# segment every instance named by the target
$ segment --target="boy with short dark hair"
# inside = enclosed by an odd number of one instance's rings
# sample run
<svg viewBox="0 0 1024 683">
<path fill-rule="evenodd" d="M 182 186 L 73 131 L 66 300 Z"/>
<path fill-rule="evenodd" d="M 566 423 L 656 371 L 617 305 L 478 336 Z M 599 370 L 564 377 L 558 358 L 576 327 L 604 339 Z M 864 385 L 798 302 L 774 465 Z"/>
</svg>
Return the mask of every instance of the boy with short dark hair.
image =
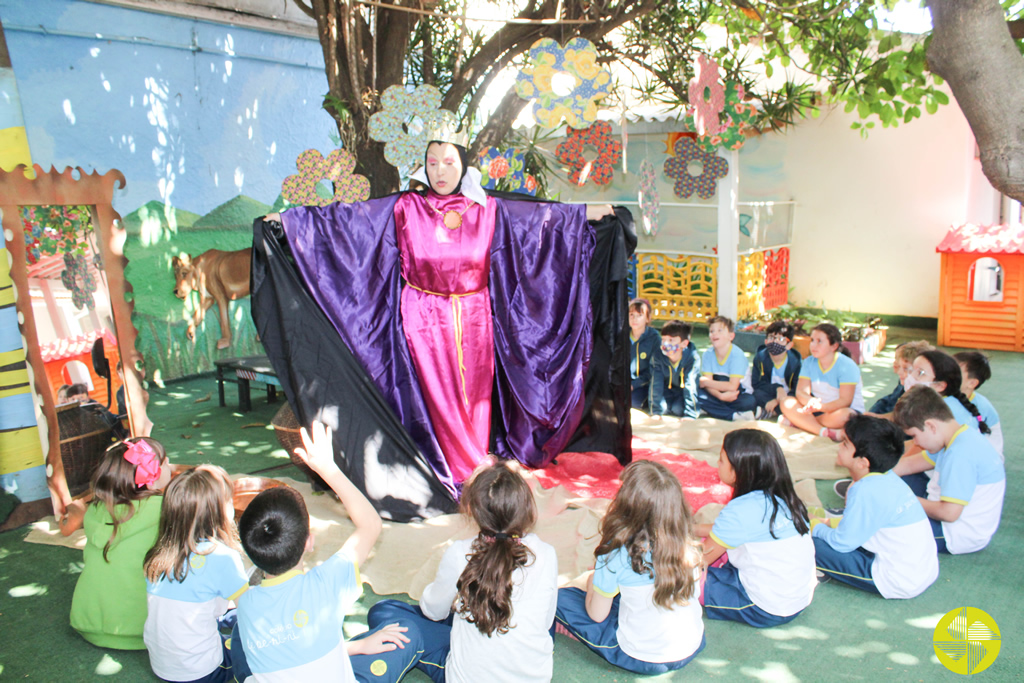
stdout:
<svg viewBox="0 0 1024 683">
<path fill-rule="evenodd" d="M 778 406 L 786 397 L 795 395 L 802 363 L 801 354 L 793 349 L 794 327 L 790 322 L 778 320 L 771 323 L 765 330 L 765 343 L 758 348 L 752 361 L 751 376 L 751 387 L 758 409 L 756 416 L 760 419 L 774 416 L 778 411 Z"/>
<path fill-rule="evenodd" d="M 748 363 L 744 352 L 732 343 L 735 336 L 733 320 L 723 316 L 716 316 L 708 320 L 711 346 L 702 356 L 698 396 L 700 408 L 711 417 L 726 420 L 753 420 L 756 402 L 752 394 L 744 392 L 741 384 L 747 372 Z"/>
<path fill-rule="evenodd" d="M 696 419 L 699 414 L 697 399 L 697 380 L 700 370 L 697 353 L 691 342 L 692 326 L 673 319 L 666 323 L 661 329 L 661 354 L 654 363 L 650 406 L 652 415 L 659 416 L 663 414 L 692 419 Z"/>
<path fill-rule="evenodd" d="M 982 417 L 991 430 L 986 436 L 1002 458 L 1004 454 L 1004 444 L 999 415 L 990 401 L 977 391 L 991 376 L 991 369 L 988 357 L 984 353 L 977 351 L 964 351 L 953 355 L 961 370 L 962 380 L 961 391 L 977 408 Z"/>
<path fill-rule="evenodd" d="M 894 412 L 894 420 L 923 452 L 903 457 L 893 470 L 904 479 L 918 497 L 933 526 L 939 551 L 954 554 L 975 552 L 986 547 L 999 526 L 1006 487 L 1005 469 L 997 452 L 979 431 L 958 423 L 944 399 L 929 386 L 912 386 L 897 403 Z M 937 477 L 929 479 L 924 473 L 934 468 Z"/>
<path fill-rule="evenodd" d="M 888 599 L 916 597 L 934 582 L 939 573 L 936 543 L 928 517 L 910 487 L 891 470 L 902 457 L 904 440 L 903 432 L 890 421 L 876 417 L 853 414 L 845 424 L 836 463 L 849 471 L 853 481 L 847 493 L 847 505 L 841 518 L 826 520 L 817 518 L 811 519 L 811 532 L 815 548 L 817 568 L 832 578 L 869 592 L 875 592 Z"/>
<path fill-rule="evenodd" d="M 422 636 L 413 625 L 389 624 L 346 642 L 342 630 L 343 617 L 362 592 L 359 570 L 381 532 L 381 520 L 374 508 L 337 466 L 333 458 L 330 432 L 319 422 L 313 422 L 312 438 L 302 429 L 303 448 L 297 448 L 295 453 L 333 488 L 356 528 L 338 552 L 324 563 L 304 573 L 301 568 L 302 558 L 313 546 L 308 513 L 301 495 L 289 486 L 269 489 L 254 497 L 239 521 L 239 534 L 243 548 L 256 566 L 266 574 L 262 582 L 246 591 L 238 600 L 238 619 L 232 639 L 232 658 L 237 680 L 250 679 L 260 683 L 306 680 L 335 680 L 355 683 L 357 671 L 361 679 L 397 682 L 412 668 L 423 651 Z"/>
<path fill-rule="evenodd" d="M 631 345 L 630 368 L 632 395 L 632 408 L 651 413 L 651 395 L 654 364 L 660 355 L 661 338 L 657 330 L 650 326 L 651 318 L 651 306 L 648 300 L 641 298 L 634 298 L 629 305 L 629 320 Z"/>
</svg>

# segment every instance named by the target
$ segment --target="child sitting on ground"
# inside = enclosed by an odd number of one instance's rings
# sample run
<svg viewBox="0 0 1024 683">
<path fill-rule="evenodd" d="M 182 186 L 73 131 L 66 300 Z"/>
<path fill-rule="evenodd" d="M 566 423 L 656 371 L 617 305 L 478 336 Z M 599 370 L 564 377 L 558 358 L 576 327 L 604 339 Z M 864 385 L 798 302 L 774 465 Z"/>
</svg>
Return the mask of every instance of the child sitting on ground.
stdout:
<svg viewBox="0 0 1024 683">
<path fill-rule="evenodd" d="M 867 414 L 890 419 L 896 403 L 903 394 L 905 390 L 903 385 L 915 359 L 919 354 L 934 349 L 927 341 L 913 341 L 902 343 L 895 348 L 895 356 L 892 368 L 898 379 L 896 387 L 886 396 L 879 398 L 871 407 Z"/>
<path fill-rule="evenodd" d="M 702 593 L 706 618 L 738 621 L 758 628 L 775 626 L 792 620 L 810 604 L 817 583 L 814 564 L 814 547 L 810 535 L 806 507 L 796 494 L 782 448 L 773 436 L 757 429 L 739 429 L 725 434 L 718 470 L 722 483 L 733 487 L 733 498 L 721 511 L 713 525 L 698 525 L 696 535 L 706 536 L 704 557 L 707 573 Z M 727 561 L 718 563 L 727 550 Z"/>
<path fill-rule="evenodd" d="M 655 359 L 660 356 L 661 338 L 657 330 L 650 326 L 651 316 L 651 307 L 649 302 L 642 298 L 634 298 L 629 305 L 629 317 L 631 348 L 630 367 L 632 394 L 632 408 L 651 412 L 652 369 Z"/>
<path fill-rule="evenodd" d="M 931 521 L 939 552 L 962 554 L 978 551 L 986 547 L 999 526 L 1006 486 L 1005 469 L 997 452 L 979 431 L 958 422 L 946 401 L 934 390 L 926 386 L 914 386 L 897 402 L 893 421 L 911 437 L 922 452 L 902 458 L 892 471 L 903 477 L 918 498 Z M 929 479 L 924 473 L 934 469 L 939 476 Z"/>
<path fill-rule="evenodd" d="M 657 356 L 653 366 L 652 388 L 650 405 L 652 415 L 658 416 L 663 414 L 692 419 L 696 419 L 699 414 L 697 399 L 697 381 L 700 371 L 700 363 L 697 357 L 697 353 L 691 342 L 692 326 L 678 321 L 669 321 L 661 329 L 661 354 Z"/>
<path fill-rule="evenodd" d="M 265 490 L 252 499 L 238 523 L 243 548 L 256 567 L 266 574 L 259 585 L 252 586 L 239 598 L 237 623 L 232 638 L 232 656 L 236 680 L 243 682 L 250 675 L 257 683 L 288 681 L 341 681 L 353 683 L 357 680 L 399 681 L 422 654 L 422 639 L 416 628 L 391 622 L 346 642 L 342 630 L 344 616 L 362 592 L 359 569 L 379 536 L 383 524 L 373 506 L 335 464 L 330 433 L 320 422 L 312 423 L 312 439 L 303 427 L 301 435 L 304 446 L 294 450 L 303 462 L 324 479 L 338 497 L 356 528 L 336 554 L 320 565 L 304 573 L 300 567 L 303 555 L 314 547 L 309 518 L 302 496 L 294 489 L 284 486 Z"/>
<path fill-rule="evenodd" d="M 991 369 L 988 357 L 979 351 L 966 351 L 954 354 L 954 359 L 958 362 L 962 376 L 961 392 L 975 405 L 984 421 L 992 431 L 988 436 L 990 442 L 1003 458 L 1003 438 L 999 415 L 990 401 L 977 391 L 991 376 Z"/>
<path fill-rule="evenodd" d="M 233 681 L 231 651 L 219 629 L 234 626 L 234 610 L 227 616 L 229 602 L 237 599 L 248 587 L 248 578 L 244 569 L 234 521 L 232 481 L 221 467 L 201 465 L 177 476 L 167 487 L 163 497 L 158 539 L 146 555 L 143 567 L 147 579 L 148 609 L 144 635 L 152 670 L 161 680 L 218 683 Z"/>
<path fill-rule="evenodd" d="M 784 417 L 789 424 L 805 431 L 839 441 L 841 438 L 839 432 L 850 415 L 864 411 L 860 370 L 843 345 L 841 332 L 834 324 L 822 323 L 812 329 L 810 345 L 810 356 L 803 360 L 796 395 L 786 399 L 780 404 Z"/>
<path fill-rule="evenodd" d="M 370 625 L 400 618 L 414 623 L 424 635 L 424 652 L 417 667 L 437 683 L 500 683 L 550 682 L 553 670 L 553 640 L 551 631 L 557 602 L 558 564 L 555 549 L 532 532 L 538 514 L 531 490 L 522 476 L 503 461 L 489 467 L 477 470 L 462 492 L 461 509 L 479 531 L 473 538 L 454 541 L 445 551 L 433 582 L 424 590 L 419 606 L 393 600 L 381 600 L 370 609 L 367 619 Z"/>
<path fill-rule="evenodd" d="M 171 480 L 171 468 L 162 445 L 150 437 L 137 437 L 112 445 L 103 456 L 92 478 L 93 501 L 87 507 L 77 500 L 69 504 L 60 525 L 65 536 L 84 525 L 87 540 L 84 550 L 84 566 L 75 588 L 71 609 L 71 624 L 88 642 L 100 647 L 128 650 L 146 649 L 143 635 L 147 614 L 146 582 L 143 570 L 143 559 L 157 539 L 161 500 L 157 495 Z"/>
<path fill-rule="evenodd" d="M 744 352 L 732 343 L 735 336 L 733 320 L 717 315 L 709 320 L 709 336 L 712 346 L 704 352 L 701 361 L 701 376 L 699 380 L 698 402 L 702 411 L 714 418 L 725 420 L 753 420 L 756 403 L 754 396 L 742 390 L 741 383 L 747 373 L 748 364 Z"/>
<path fill-rule="evenodd" d="M 778 414 L 780 404 L 786 397 L 795 395 L 802 363 L 800 353 L 793 349 L 793 339 L 796 331 L 792 324 L 779 320 L 771 323 L 766 329 L 765 343 L 758 348 L 752 361 L 751 380 L 752 391 L 757 405 L 756 417 L 759 419 L 772 417 Z"/>
<path fill-rule="evenodd" d="M 622 484 L 600 524 L 601 539 L 595 551 L 596 567 L 588 578 L 586 591 L 568 587 L 559 590 L 556 622 L 611 664 L 633 672 L 648 675 L 682 669 L 704 648 L 705 638 L 699 599 L 701 554 L 693 533 L 694 522 L 677 477 L 660 463 L 640 460 L 627 465 L 621 476 Z"/>
<path fill-rule="evenodd" d="M 811 529 L 815 550 L 817 568 L 833 578 L 866 591 L 878 593 L 885 598 L 912 598 L 920 594 L 934 582 L 939 573 L 936 544 L 928 518 L 913 492 L 901 478 L 891 471 L 903 455 L 904 433 L 889 420 L 855 414 L 846 421 L 836 463 L 849 470 L 852 480 L 846 496 L 846 507 L 842 518 L 826 520 L 818 518 L 812 519 Z"/>
</svg>

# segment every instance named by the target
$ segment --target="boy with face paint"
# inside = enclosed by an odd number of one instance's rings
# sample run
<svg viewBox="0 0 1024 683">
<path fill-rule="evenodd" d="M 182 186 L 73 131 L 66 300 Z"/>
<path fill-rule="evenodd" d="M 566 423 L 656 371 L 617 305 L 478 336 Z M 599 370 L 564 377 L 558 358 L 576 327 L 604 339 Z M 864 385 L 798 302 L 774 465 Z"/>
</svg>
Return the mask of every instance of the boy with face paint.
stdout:
<svg viewBox="0 0 1024 683">
<path fill-rule="evenodd" d="M 758 348 L 752 361 L 751 384 L 758 408 L 757 415 L 758 419 L 771 417 L 777 414 L 779 405 L 786 397 L 795 395 L 802 361 L 800 354 L 793 349 L 793 339 L 795 332 L 793 325 L 785 321 L 774 321 L 766 329 L 765 343 Z"/>
</svg>

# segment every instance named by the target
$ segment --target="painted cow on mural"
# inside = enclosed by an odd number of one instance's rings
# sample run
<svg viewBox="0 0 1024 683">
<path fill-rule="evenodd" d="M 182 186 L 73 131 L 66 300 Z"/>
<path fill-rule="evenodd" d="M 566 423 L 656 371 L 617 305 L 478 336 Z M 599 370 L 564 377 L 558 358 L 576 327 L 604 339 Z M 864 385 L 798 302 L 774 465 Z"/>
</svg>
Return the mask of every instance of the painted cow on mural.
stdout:
<svg viewBox="0 0 1024 683">
<path fill-rule="evenodd" d="M 171 259 L 176 282 L 174 293 L 179 299 L 186 300 L 194 290 L 200 294 L 200 300 L 187 329 L 188 339 L 194 339 L 196 328 L 201 325 L 206 312 L 215 302 L 218 306 L 221 337 L 217 342 L 217 349 L 227 349 L 231 344 L 231 331 L 229 321 L 229 301 L 250 296 L 250 279 L 252 248 L 236 251 L 207 250 L 193 259 L 184 253 Z"/>
</svg>

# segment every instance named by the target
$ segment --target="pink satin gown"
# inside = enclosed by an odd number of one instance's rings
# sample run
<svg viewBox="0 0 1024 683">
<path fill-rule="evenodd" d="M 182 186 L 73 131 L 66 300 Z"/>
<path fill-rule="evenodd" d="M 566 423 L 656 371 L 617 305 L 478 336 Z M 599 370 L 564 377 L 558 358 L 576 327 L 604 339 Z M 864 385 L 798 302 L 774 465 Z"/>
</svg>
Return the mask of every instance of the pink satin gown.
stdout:
<svg viewBox="0 0 1024 683">
<path fill-rule="evenodd" d="M 483 208 L 460 194 L 441 196 L 429 191 L 425 198 L 415 193 L 404 194 L 395 205 L 396 237 L 401 256 L 401 271 L 406 283 L 401 296 L 402 322 L 411 357 L 440 446 L 456 483 L 464 481 L 488 453 L 491 397 L 494 374 L 494 349 L 490 296 L 487 288 L 496 204 L 490 197 Z M 451 209 L 461 215 L 461 225 L 452 229 L 446 226 L 442 215 Z"/>
</svg>

